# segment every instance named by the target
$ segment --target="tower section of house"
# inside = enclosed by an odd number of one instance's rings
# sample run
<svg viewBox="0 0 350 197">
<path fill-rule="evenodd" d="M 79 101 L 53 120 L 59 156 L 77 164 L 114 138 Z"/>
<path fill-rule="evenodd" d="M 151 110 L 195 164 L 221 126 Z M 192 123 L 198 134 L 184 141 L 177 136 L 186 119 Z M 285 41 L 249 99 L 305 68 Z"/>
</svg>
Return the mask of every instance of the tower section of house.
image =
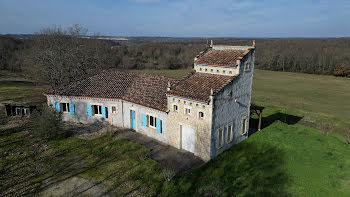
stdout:
<svg viewBox="0 0 350 197">
<path fill-rule="evenodd" d="M 168 95 L 168 143 L 173 146 L 192 152 L 205 160 L 209 160 L 230 147 L 234 144 L 238 143 L 248 137 L 247 133 L 248 131 L 250 107 L 252 81 L 254 65 L 254 60 L 255 46 L 215 46 L 215 45 L 202 52 L 195 58 L 194 65 L 194 71 L 174 86 L 169 88 Z"/>
</svg>

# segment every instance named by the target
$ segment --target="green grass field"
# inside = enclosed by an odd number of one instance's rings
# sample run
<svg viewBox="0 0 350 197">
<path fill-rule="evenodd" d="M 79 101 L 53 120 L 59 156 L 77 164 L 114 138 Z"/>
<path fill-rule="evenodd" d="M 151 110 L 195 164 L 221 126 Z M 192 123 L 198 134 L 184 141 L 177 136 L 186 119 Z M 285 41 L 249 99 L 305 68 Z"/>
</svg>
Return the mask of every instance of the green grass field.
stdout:
<svg viewBox="0 0 350 197">
<path fill-rule="evenodd" d="M 171 182 L 165 185 L 163 191 L 165 196 L 263 196 L 278 197 L 289 196 L 326 197 L 332 196 L 337 197 L 350 196 L 350 147 L 334 136 L 326 136 L 317 130 L 300 125 L 288 125 L 281 122 L 277 122 L 255 134 L 243 142 L 234 146 L 209 162 L 199 168 L 192 171 L 184 176 L 178 176 Z"/>
</svg>

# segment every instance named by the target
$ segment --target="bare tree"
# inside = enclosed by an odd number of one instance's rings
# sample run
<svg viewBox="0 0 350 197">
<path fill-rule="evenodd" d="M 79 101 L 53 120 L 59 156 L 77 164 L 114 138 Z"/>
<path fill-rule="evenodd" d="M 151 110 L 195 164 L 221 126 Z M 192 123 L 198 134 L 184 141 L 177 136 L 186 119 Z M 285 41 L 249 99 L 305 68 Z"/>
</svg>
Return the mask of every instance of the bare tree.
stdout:
<svg viewBox="0 0 350 197">
<path fill-rule="evenodd" d="M 30 53 L 28 55 L 28 61 L 32 66 L 28 67 L 32 75 L 50 83 L 50 85 L 56 87 L 82 78 L 90 75 L 100 70 L 105 63 L 107 58 L 104 57 L 108 48 L 105 44 L 94 37 L 87 36 L 87 32 L 88 30 L 78 25 L 75 25 L 66 29 L 55 26 L 43 29 L 38 33 L 35 34 L 34 39 L 33 46 Z"/>
</svg>

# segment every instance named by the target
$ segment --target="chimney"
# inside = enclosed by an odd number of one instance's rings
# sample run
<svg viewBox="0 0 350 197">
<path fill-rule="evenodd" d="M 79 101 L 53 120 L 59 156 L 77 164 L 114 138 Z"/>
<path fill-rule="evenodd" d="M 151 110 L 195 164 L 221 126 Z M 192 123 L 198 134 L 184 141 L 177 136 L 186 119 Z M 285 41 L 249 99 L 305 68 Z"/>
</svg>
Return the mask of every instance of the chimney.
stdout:
<svg viewBox="0 0 350 197">
<path fill-rule="evenodd" d="M 212 49 L 213 45 L 213 40 L 211 40 L 210 48 L 211 47 Z"/>
<path fill-rule="evenodd" d="M 168 84 L 167 91 L 170 91 L 171 87 L 170 81 L 168 81 Z"/>
</svg>

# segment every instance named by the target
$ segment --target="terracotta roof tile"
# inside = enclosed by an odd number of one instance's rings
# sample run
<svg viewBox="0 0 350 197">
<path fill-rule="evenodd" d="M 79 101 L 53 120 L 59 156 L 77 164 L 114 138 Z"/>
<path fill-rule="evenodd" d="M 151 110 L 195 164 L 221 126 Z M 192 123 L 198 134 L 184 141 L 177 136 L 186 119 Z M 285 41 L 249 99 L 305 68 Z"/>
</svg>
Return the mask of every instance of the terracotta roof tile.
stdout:
<svg viewBox="0 0 350 197">
<path fill-rule="evenodd" d="M 178 83 L 172 90 L 168 92 L 168 94 L 181 97 L 188 98 L 194 100 L 205 102 L 208 102 L 210 98 L 211 93 L 211 89 L 213 89 L 214 94 L 218 92 L 226 85 L 233 80 L 236 76 L 229 76 L 210 74 L 193 72 L 183 80 Z"/>
<path fill-rule="evenodd" d="M 115 71 L 106 71 L 85 79 L 75 82 L 63 87 L 53 89 L 47 92 L 48 95 L 75 96 L 80 96 L 100 98 L 120 99 L 152 108 L 163 111 L 167 111 L 167 100 L 166 96 L 168 84 L 168 80 L 173 85 L 178 82 L 178 80 L 162 76 L 153 75 L 144 73 L 123 72 Z"/>
<path fill-rule="evenodd" d="M 197 59 L 195 63 L 200 64 L 210 65 L 227 66 L 236 66 L 238 60 L 242 59 L 249 51 L 249 50 L 243 51 L 245 50 L 211 50 L 207 52 L 203 55 L 203 56 L 198 59 Z"/>
</svg>

